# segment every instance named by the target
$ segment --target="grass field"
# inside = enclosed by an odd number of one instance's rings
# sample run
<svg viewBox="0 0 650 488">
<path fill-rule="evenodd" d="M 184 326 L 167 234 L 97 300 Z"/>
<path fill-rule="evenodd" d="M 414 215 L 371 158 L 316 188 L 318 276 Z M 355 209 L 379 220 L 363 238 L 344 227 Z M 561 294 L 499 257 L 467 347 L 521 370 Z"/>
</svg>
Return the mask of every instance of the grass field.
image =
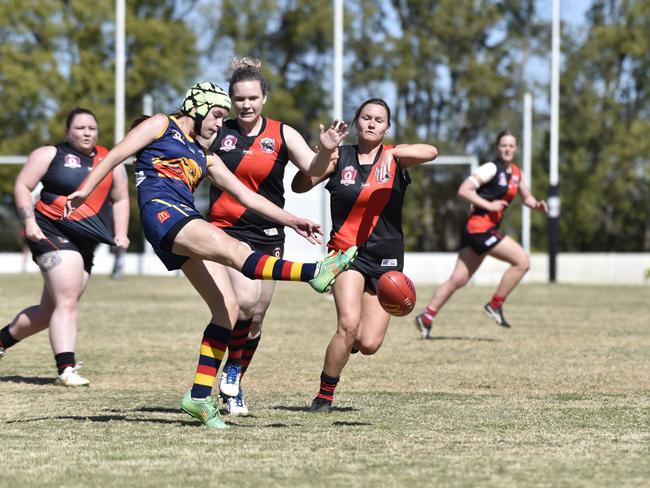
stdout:
<svg viewBox="0 0 650 488">
<path fill-rule="evenodd" d="M 650 481 L 650 287 L 520 286 L 505 306 L 512 330 L 502 330 L 484 316 L 481 307 L 493 290 L 472 285 L 458 293 L 437 320 L 433 341 L 421 341 L 409 318 L 393 319 L 383 348 L 374 357 L 352 356 L 339 385 L 332 415 L 311 415 L 307 409 L 317 389 L 325 346 L 335 327 L 333 303 L 298 284 L 280 284 L 266 323 L 263 341 L 243 383 L 253 417 L 228 419 L 231 430 L 210 432 L 177 408 L 181 397 L 191 384 L 201 334 L 209 314 L 184 278 L 128 277 L 119 283 L 96 275 L 82 303 L 78 357 L 85 362 L 83 372 L 92 382 L 90 389 L 66 389 L 53 385 L 54 365 L 46 333 L 12 347 L 0 364 L 0 487 L 103 486 L 137 487 L 181 486 L 559 486 L 647 486 Z M 37 275 L 0 275 L 0 320 L 5 323 L 39 296 L 41 283 Z M 433 287 L 419 286 L 419 305 L 428 299 Z"/>
</svg>

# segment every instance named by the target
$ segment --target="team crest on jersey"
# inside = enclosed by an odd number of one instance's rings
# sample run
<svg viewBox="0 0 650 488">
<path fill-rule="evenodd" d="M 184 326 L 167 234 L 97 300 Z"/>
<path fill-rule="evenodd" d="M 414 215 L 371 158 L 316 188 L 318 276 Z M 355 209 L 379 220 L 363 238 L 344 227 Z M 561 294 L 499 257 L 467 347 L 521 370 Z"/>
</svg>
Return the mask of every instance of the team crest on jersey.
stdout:
<svg viewBox="0 0 650 488">
<path fill-rule="evenodd" d="M 66 154 L 64 157 L 64 166 L 68 168 L 80 168 L 81 166 L 81 162 L 79 157 L 75 155 L 71 154 Z"/>
<path fill-rule="evenodd" d="M 514 184 L 518 184 L 520 179 L 521 178 L 517 175 L 513 175 L 512 178 L 512 180 Z"/>
<path fill-rule="evenodd" d="M 158 212 L 157 217 L 159 221 L 161 224 L 165 222 L 166 220 L 170 218 L 170 215 L 168 211 L 167 210 L 163 210 L 163 211 Z"/>
<path fill-rule="evenodd" d="M 381 174 L 381 170 L 378 166 L 375 171 L 375 178 L 377 182 L 377 183 L 382 184 L 388 182 L 390 179 L 391 175 L 389 172 L 385 172 L 382 178 Z"/>
<path fill-rule="evenodd" d="M 503 173 L 499 173 L 498 178 L 498 185 L 501 186 L 506 186 L 508 185 L 507 181 L 506 174 L 502 172 Z"/>
<path fill-rule="evenodd" d="M 222 151 L 229 152 L 235 149 L 236 147 L 237 142 L 237 138 L 233 135 L 227 135 L 222 141 L 220 149 Z"/>
<path fill-rule="evenodd" d="M 173 129 L 172 130 L 172 137 L 177 140 L 184 144 L 185 144 L 185 142 L 182 136 L 177 130 Z"/>
<path fill-rule="evenodd" d="M 344 185 L 344 186 L 348 186 L 354 184 L 356 180 L 357 173 L 356 169 L 352 166 L 348 166 L 343 168 L 341 174 L 341 178 L 340 183 Z"/>
<path fill-rule="evenodd" d="M 262 139 L 259 143 L 262 151 L 266 153 L 274 153 L 276 148 L 276 142 L 273 138 L 269 138 L 267 137 Z"/>
</svg>

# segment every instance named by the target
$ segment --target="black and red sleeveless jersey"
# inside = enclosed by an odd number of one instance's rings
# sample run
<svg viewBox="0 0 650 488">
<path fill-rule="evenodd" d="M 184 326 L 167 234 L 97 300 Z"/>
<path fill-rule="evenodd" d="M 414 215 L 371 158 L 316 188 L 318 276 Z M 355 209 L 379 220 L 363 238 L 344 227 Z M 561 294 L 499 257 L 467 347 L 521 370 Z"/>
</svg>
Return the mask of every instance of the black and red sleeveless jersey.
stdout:
<svg viewBox="0 0 650 488">
<path fill-rule="evenodd" d="M 517 193 L 521 177 L 521 173 L 519 168 L 515 163 L 511 163 L 510 167 L 511 171 L 507 173 L 505 164 L 501 159 L 497 158 L 493 162 L 496 166 L 496 174 L 491 180 L 484 183 L 477 189 L 477 194 L 488 201 L 503 200 L 509 203 L 513 200 Z M 472 210 L 466 225 L 467 231 L 471 233 L 476 233 L 485 232 L 494 227 L 498 227 L 503 218 L 504 211 L 496 212 L 491 212 L 479 207 L 474 206 Z"/>
<path fill-rule="evenodd" d="M 227 120 L 210 147 L 210 151 L 218 155 L 226 165 L 245 186 L 269 200 L 279 207 L 284 207 L 284 186 L 283 181 L 285 169 L 288 159 L 288 152 L 283 135 L 283 124 L 279 121 L 263 118 L 259 135 L 249 136 L 242 133 L 236 120 Z M 234 237 L 261 244 L 283 242 L 285 236 L 283 227 L 253 212 L 240 204 L 227 193 L 212 185 L 210 192 L 210 208 L 208 220 Z"/>
<path fill-rule="evenodd" d="M 343 250 L 355 245 L 359 246 L 359 260 L 371 261 L 373 266 L 388 267 L 401 266 L 403 259 L 404 249 L 402 225 L 402 211 L 404 196 L 410 180 L 408 173 L 399 166 L 383 181 L 379 181 L 378 166 L 383 152 L 393 146 L 384 145 L 378 152 L 372 165 L 360 165 L 358 157 L 358 145 L 344 145 L 339 147 L 339 157 L 335 171 L 330 177 L 326 187 L 332 196 L 330 202 L 332 222 L 332 229 L 328 249 Z"/>
<path fill-rule="evenodd" d="M 112 208 L 110 200 L 110 194 L 112 186 L 112 173 L 106 176 L 80 207 L 73 212 L 68 218 L 63 218 L 67 195 L 79 189 L 93 167 L 97 165 L 108 152 L 106 148 L 97 145 L 90 155 L 80 152 L 66 142 L 55 145 L 56 153 L 46 173 L 41 180 L 43 187 L 39 199 L 35 205 L 35 210 L 54 222 L 65 231 L 75 237 L 115 245 L 112 229 Z"/>
</svg>

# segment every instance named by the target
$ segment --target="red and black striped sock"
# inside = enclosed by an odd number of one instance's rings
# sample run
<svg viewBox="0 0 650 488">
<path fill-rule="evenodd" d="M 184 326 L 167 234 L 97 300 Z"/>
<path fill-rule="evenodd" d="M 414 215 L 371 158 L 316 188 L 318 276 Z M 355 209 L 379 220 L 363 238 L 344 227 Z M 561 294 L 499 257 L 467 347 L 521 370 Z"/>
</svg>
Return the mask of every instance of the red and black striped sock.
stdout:
<svg viewBox="0 0 650 488">
<path fill-rule="evenodd" d="M 506 299 L 506 297 L 504 296 L 497 295 L 495 294 L 492 298 L 490 304 L 491 308 L 496 310 L 502 306 Z"/>
<path fill-rule="evenodd" d="M 0 347 L 7 349 L 11 347 L 16 344 L 20 340 L 16 340 L 11 334 L 9 330 L 10 326 L 9 324 L 0 330 Z"/>
<path fill-rule="evenodd" d="M 334 392 L 339 381 L 340 377 L 332 377 L 323 372 L 322 371 L 320 378 L 320 389 L 317 397 L 327 401 L 332 402 L 333 400 Z"/>
<path fill-rule="evenodd" d="M 62 374 L 66 367 L 73 367 L 76 365 L 75 356 L 75 352 L 64 352 L 55 355 L 55 360 L 57 369 L 59 375 Z"/>
<path fill-rule="evenodd" d="M 270 255 L 263 254 L 257 251 L 253 251 L 248 257 L 244 263 L 241 270 L 242 274 L 251 279 L 271 280 L 280 281 L 298 281 L 305 282 L 313 279 L 317 271 L 317 263 L 307 263 L 287 261 Z"/>
<path fill-rule="evenodd" d="M 241 377 L 243 377 L 250 364 L 258 346 L 261 339 L 261 332 L 256 336 L 258 337 L 248 339 L 243 349 L 241 359 L 241 364 L 242 368 L 241 373 Z"/>
<path fill-rule="evenodd" d="M 200 349 L 200 354 L 193 385 L 191 391 L 191 397 L 195 399 L 205 398 L 209 396 L 214 385 L 214 381 L 225 353 L 231 334 L 231 330 L 212 323 L 210 323 L 205 329 Z"/>
<path fill-rule="evenodd" d="M 251 328 L 252 318 L 244 320 L 237 320 L 234 326 L 228 345 L 228 357 L 226 363 L 234 365 L 242 365 L 242 356 L 243 350 L 248 339 L 248 336 Z"/>
</svg>

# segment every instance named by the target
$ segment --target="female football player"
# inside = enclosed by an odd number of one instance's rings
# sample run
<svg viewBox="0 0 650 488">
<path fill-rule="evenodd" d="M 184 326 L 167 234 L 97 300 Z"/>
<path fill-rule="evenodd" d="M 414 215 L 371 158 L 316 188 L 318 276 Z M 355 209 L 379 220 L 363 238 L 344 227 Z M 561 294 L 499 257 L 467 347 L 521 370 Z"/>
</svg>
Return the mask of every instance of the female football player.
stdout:
<svg viewBox="0 0 650 488">
<path fill-rule="evenodd" d="M 89 197 L 87 203 L 80 208 L 72 219 L 62 220 L 66 195 L 79 188 L 88 173 L 109 152 L 98 144 L 98 125 L 95 115 L 87 109 L 77 108 L 69 113 L 66 121 L 65 142 L 41 147 L 32 152 L 15 182 L 15 197 L 16 205 L 34 261 L 38 264 L 44 283 L 40 304 L 21 310 L 11 323 L 0 331 L 0 357 L 17 342 L 45 329 L 49 329 L 49 336 L 58 372 L 56 384 L 72 387 L 89 385 L 89 380 L 78 374 L 79 366 L 75 357 L 79 301 L 87 286 L 93 264 L 95 247 L 101 242 L 120 247 L 125 250 L 129 244 L 127 234 L 129 214 L 129 199 L 125 167 L 116 167 L 102 179 Z M 40 181 L 43 186 L 38 202 L 32 205 L 32 191 Z"/>
<path fill-rule="evenodd" d="M 514 159 L 517 149 L 517 140 L 513 133 L 507 130 L 501 132 L 496 139 L 497 157 L 494 161 L 483 164 L 477 171 L 463 182 L 458 191 L 459 196 L 472 204 L 472 210 L 461 236 L 461 247 L 455 268 L 450 278 L 437 289 L 431 301 L 422 313 L 417 316 L 415 320 L 423 338 L 429 338 L 433 321 L 441 308 L 450 298 L 456 290 L 464 286 L 479 267 L 487 255 L 509 263 L 510 267 L 504 274 L 490 302 L 484 305 L 485 313 L 503 327 L 510 327 L 503 314 L 503 303 L 530 267 L 529 257 L 518 243 L 511 238 L 502 234 L 498 229 L 506 208 L 518 193 L 522 196 L 523 204 L 534 210 L 548 213 L 547 203 L 534 197 L 523 180 L 519 167 L 515 164 Z"/>
<path fill-rule="evenodd" d="M 374 98 L 364 102 L 357 110 L 353 122 L 358 135 L 358 144 L 338 147 L 338 158 L 332 161 L 323 177 L 310 177 L 301 172 L 297 174 L 291 186 L 297 192 L 307 191 L 321 181 L 329 178 L 326 187 L 331 196 L 332 231 L 327 247 L 333 252 L 353 246 L 359 246 L 359 254 L 352 266 L 338 277 L 333 287 L 334 298 L 337 314 L 337 329 L 326 350 L 324 364 L 320 379 L 320 389 L 311 406 L 311 412 L 331 412 L 335 388 L 352 351 L 367 355 L 375 354 L 383 342 L 391 316 L 381 306 L 376 295 L 379 276 L 388 271 L 403 269 L 404 245 L 402 226 L 402 209 L 405 192 L 410 181 L 407 168 L 435 159 L 438 151 L 434 146 L 426 144 L 402 144 L 394 146 L 384 144 L 384 138 L 390 126 L 390 109 L 384 100 Z"/>
<path fill-rule="evenodd" d="M 267 84 L 262 74 L 260 61 L 237 57 L 232 64 L 233 71 L 229 83 L 229 91 L 236 118 L 226 121 L 211 145 L 210 150 L 215 153 L 244 185 L 280 207 L 284 207 L 284 190 L 283 181 L 286 164 L 290 161 L 302 171 L 313 176 L 320 176 L 324 173 L 337 146 L 347 136 L 347 124 L 335 121 L 326 133 L 321 125 L 321 148 L 317 155 L 294 128 L 279 121 L 263 117 L 262 112 L 267 99 Z M 220 391 L 225 400 L 227 412 L 233 415 L 248 415 L 248 408 L 245 403 L 240 382 L 251 361 L 260 341 L 263 320 L 272 300 L 275 282 L 252 280 L 234 268 L 225 268 L 217 263 L 207 263 L 208 268 L 215 276 L 227 273 L 239 305 L 239 315 L 228 345 L 228 355 L 220 381 Z M 251 249 L 278 257 L 283 257 L 285 236 L 283 225 L 248 210 L 222 190 L 213 186 L 211 190 L 209 221 Z"/>
<path fill-rule="evenodd" d="M 204 81 L 190 88 L 180 109 L 172 115 L 158 114 L 145 120 L 131 130 L 90 174 L 81 189 L 68 196 L 67 214 L 72 216 L 103 177 L 131 155 L 136 154 L 135 170 L 141 219 L 145 236 L 168 269 L 181 269 L 210 308 L 212 318 L 204 332 L 193 386 L 181 401 L 181 408 L 210 428 L 227 428 L 210 394 L 238 313 L 236 298 L 227 278 L 215 279 L 205 266 L 204 260 L 212 260 L 237 269 L 251 279 L 305 281 L 320 293 L 329 289 L 336 275 L 348 267 L 357 252 L 352 248 L 317 263 L 302 263 L 286 261 L 248 248 L 202 218 L 194 205 L 193 191 L 207 174 L 212 183 L 227 191 L 244 206 L 293 229 L 311 242 L 317 243 L 320 225 L 288 213 L 246 187 L 228 170 L 218 156 L 208 155 L 195 139 L 198 135 L 207 140 L 218 131 L 231 106 L 229 95 L 218 86 Z"/>
</svg>

